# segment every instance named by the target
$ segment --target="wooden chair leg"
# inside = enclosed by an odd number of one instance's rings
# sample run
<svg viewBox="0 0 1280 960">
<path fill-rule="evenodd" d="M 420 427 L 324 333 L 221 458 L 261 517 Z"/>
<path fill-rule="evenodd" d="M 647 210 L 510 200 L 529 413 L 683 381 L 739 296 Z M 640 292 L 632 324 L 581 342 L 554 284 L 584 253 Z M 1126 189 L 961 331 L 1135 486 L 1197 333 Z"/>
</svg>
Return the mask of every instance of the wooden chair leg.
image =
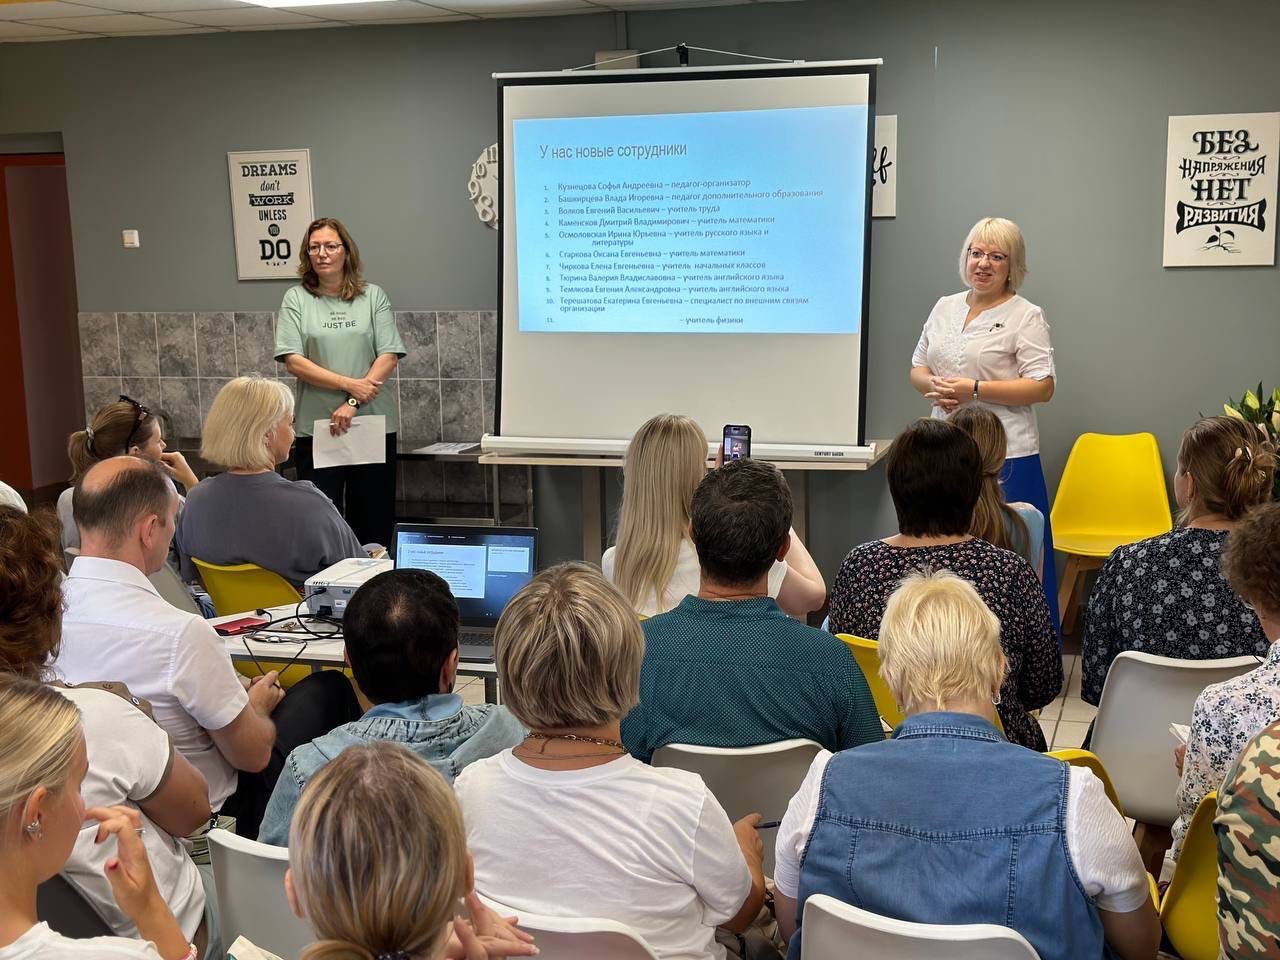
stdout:
<svg viewBox="0 0 1280 960">
<path fill-rule="evenodd" d="M 1080 563 L 1081 558 L 1073 554 L 1067 554 L 1067 562 L 1059 591 L 1059 610 L 1061 621 L 1061 630 L 1063 634 L 1071 633 L 1075 624 L 1076 606 L 1079 581 L 1083 574 Z"/>
</svg>

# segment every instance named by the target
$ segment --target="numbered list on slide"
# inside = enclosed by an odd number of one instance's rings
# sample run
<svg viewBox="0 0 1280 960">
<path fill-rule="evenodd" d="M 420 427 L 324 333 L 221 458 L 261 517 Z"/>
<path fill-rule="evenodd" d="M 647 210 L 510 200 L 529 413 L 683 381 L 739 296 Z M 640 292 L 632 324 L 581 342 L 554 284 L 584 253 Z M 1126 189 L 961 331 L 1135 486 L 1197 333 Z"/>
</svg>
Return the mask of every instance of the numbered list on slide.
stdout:
<svg viewBox="0 0 1280 960">
<path fill-rule="evenodd" d="M 523 120 L 514 122 L 515 187 L 520 329 L 527 332 L 700 332 L 857 334 L 861 320 L 865 213 L 869 185 L 866 107 L 843 106 L 703 113 Z"/>
</svg>

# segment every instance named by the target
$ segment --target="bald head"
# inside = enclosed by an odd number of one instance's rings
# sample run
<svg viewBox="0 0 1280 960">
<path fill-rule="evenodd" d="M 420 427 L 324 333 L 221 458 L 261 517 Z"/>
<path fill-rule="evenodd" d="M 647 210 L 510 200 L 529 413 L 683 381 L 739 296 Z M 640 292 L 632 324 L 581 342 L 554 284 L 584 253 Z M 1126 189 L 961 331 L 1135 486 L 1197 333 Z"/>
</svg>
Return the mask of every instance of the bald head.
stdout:
<svg viewBox="0 0 1280 960">
<path fill-rule="evenodd" d="M 140 524 L 151 516 L 162 520 L 170 514 L 176 495 L 168 478 L 158 464 L 134 456 L 116 456 L 93 465 L 82 477 L 73 493 L 73 514 L 83 541 L 92 540 L 114 546 L 122 544 L 134 537 Z"/>
</svg>

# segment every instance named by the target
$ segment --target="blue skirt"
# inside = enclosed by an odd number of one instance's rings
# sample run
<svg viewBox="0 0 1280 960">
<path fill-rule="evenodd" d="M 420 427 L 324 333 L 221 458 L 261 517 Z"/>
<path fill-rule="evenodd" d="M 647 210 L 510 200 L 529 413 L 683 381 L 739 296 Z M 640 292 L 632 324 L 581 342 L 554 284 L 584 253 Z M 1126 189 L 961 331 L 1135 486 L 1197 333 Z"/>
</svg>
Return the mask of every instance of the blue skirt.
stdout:
<svg viewBox="0 0 1280 960">
<path fill-rule="evenodd" d="M 1053 541 L 1050 520 L 1050 509 L 1040 456 L 1037 454 L 1006 460 L 1001 482 L 1007 502 L 1027 502 L 1039 509 L 1044 516 L 1044 534 L 1042 576 L 1044 593 L 1054 627 L 1061 645 L 1060 623 L 1057 596 L 1057 585 Z"/>
</svg>

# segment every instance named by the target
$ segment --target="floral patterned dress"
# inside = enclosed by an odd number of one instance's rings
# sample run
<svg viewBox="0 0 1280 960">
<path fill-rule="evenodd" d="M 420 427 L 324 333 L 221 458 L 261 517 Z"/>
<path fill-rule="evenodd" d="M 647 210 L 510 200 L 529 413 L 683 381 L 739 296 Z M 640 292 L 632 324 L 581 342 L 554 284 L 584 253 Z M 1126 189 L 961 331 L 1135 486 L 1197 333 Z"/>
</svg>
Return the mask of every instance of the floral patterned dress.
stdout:
<svg viewBox="0 0 1280 960">
<path fill-rule="evenodd" d="M 1060 694 L 1063 682 L 1062 660 L 1056 636 L 1038 576 L 1023 557 L 976 538 L 954 544 L 923 547 L 894 547 L 878 540 L 855 547 L 842 563 L 832 589 L 829 628 L 833 633 L 846 633 L 878 640 L 881 619 L 889 597 L 907 575 L 915 571 L 946 569 L 969 581 L 1001 623 L 1001 643 L 1009 664 L 998 711 L 1008 740 L 1043 752 L 1046 748 L 1042 729 L 1028 711 L 1045 706 Z"/>
<path fill-rule="evenodd" d="M 1229 532 L 1186 527 L 1115 549 L 1107 560 L 1089 597 L 1082 644 L 1082 699 L 1098 705 L 1109 666 L 1119 653 L 1131 650 L 1167 657 L 1198 660 L 1267 654 L 1268 642 L 1254 613 L 1234 594 L 1220 571 L 1221 554 Z"/>
</svg>

